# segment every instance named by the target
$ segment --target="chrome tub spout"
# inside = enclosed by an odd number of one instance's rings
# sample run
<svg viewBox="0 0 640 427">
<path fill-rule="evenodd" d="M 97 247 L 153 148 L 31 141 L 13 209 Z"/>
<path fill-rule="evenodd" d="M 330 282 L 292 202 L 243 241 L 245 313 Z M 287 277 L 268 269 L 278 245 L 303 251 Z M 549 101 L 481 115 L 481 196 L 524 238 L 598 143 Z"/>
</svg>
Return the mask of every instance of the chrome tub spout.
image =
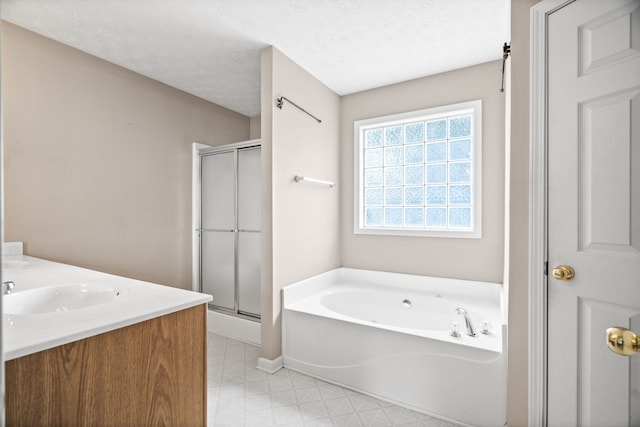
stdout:
<svg viewBox="0 0 640 427">
<path fill-rule="evenodd" d="M 475 329 L 467 311 L 463 308 L 456 308 L 456 313 L 464 316 L 465 323 L 466 329 L 466 334 L 472 337 L 477 337 L 477 333 Z"/>
</svg>

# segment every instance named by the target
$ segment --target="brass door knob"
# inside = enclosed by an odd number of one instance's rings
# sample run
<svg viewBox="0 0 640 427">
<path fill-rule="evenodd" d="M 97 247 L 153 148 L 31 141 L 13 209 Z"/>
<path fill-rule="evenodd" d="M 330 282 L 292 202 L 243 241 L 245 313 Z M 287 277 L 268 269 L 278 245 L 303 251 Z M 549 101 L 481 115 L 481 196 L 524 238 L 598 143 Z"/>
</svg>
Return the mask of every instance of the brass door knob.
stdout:
<svg viewBox="0 0 640 427">
<path fill-rule="evenodd" d="M 607 329 L 607 344 L 610 350 L 620 355 L 630 356 L 640 351 L 640 341 L 637 335 L 632 331 L 622 327 L 611 327 Z"/>
<path fill-rule="evenodd" d="M 565 265 L 560 265 L 552 270 L 552 275 L 555 279 L 559 280 L 568 281 L 572 280 L 575 276 L 575 272 L 571 266 Z"/>
</svg>

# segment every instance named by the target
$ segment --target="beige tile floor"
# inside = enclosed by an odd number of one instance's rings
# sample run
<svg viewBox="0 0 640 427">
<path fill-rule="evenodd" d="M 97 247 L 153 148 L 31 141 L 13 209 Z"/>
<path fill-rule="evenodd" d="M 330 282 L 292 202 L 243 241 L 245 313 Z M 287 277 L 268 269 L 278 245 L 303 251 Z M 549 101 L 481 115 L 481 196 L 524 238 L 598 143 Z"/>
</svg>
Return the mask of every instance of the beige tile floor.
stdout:
<svg viewBox="0 0 640 427">
<path fill-rule="evenodd" d="M 285 369 L 270 375 L 256 369 L 259 347 L 209 333 L 208 338 L 208 426 L 228 426 L 232 427 L 255 426 L 400 426 L 454 427 L 456 425 L 415 412 Z"/>
</svg>

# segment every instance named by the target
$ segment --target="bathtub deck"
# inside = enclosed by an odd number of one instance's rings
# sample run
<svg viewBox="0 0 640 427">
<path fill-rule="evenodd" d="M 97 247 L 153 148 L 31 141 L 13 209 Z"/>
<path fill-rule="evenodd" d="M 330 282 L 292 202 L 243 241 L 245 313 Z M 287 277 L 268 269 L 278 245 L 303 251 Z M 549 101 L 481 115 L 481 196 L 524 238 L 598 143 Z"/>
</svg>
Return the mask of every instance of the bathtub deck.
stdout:
<svg viewBox="0 0 640 427">
<path fill-rule="evenodd" d="M 256 370 L 259 348 L 251 345 L 210 333 L 208 337 L 208 426 L 228 426 L 232 427 L 251 426 L 397 426 L 455 427 L 456 425 L 426 416 L 289 370 L 283 369 L 272 375 Z"/>
</svg>

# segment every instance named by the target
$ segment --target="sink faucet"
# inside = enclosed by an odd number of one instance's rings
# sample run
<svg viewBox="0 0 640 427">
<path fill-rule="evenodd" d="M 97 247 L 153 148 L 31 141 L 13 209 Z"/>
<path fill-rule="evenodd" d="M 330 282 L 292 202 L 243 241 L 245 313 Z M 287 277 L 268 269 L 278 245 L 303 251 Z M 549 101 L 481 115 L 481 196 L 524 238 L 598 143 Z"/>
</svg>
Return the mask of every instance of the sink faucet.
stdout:
<svg viewBox="0 0 640 427">
<path fill-rule="evenodd" d="M 463 308 L 456 308 L 456 313 L 459 314 L 463 315 L 465 320 L 466 330 L 467 335 L 471 336 L 472 337 L 477 337 L 477 333 L 472 323 L 467 311 Z"/>
<path fill-rule="evenodd" d="M 13 291 L 15 287 L 15 283 L 12 281 L 5 281 L 7 282 L 3 282 L 2 290 L 3 294 L 9 294 Z"/>
</svg>

